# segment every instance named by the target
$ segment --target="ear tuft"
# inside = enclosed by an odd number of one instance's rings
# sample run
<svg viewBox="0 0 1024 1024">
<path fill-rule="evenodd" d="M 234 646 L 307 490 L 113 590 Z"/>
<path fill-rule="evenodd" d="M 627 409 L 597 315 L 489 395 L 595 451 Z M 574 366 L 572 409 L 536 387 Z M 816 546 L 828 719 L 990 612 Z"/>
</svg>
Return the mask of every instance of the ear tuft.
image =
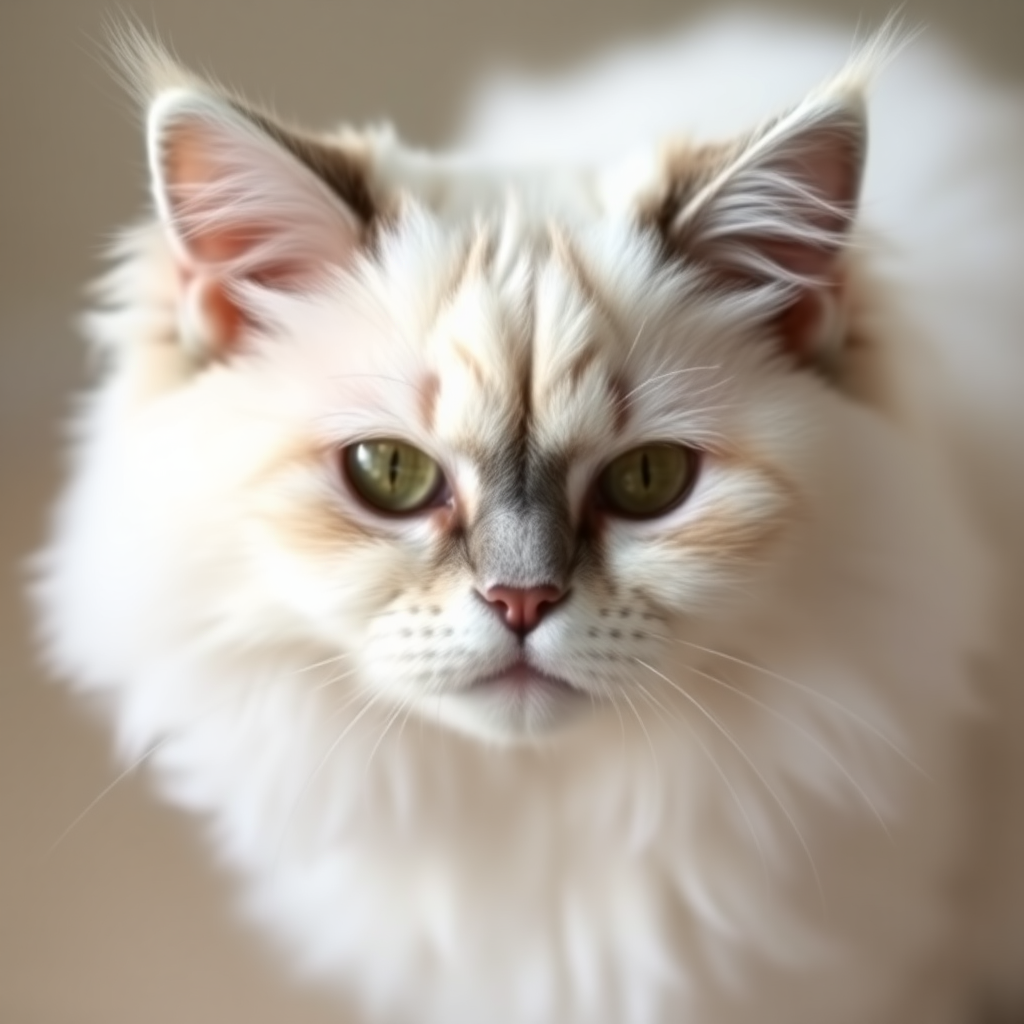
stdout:
<svg viewBox="0 0 1024 1024">
<path fill-rule="evenodd" d="M 109 18 L 106 28 L 108 62 L 113 76 L 135 100 L 140 109 L 144 109 L 162 92 L 177 88 L 209 89 L 209 85 L 187 70 L 158 38 L 145 29 L 131 14 L 122 13 Z"/>
</svg>

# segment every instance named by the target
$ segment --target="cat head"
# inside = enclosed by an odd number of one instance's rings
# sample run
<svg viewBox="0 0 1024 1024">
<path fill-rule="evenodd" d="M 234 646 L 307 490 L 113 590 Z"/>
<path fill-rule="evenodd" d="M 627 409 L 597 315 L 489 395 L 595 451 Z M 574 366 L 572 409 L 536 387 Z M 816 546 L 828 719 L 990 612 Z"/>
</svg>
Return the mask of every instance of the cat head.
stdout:
<svg viewBox="0 0 1024 1024">
<path fill-rule="evenodd" d="M 721 143 L 670 142 L 621 167 L 484 167 L 468 156 L 435 156 L 407 149 L 388 132 L 300 134 L 175 69 L 151 50 L 148 150 L 158 225 L 136 234 L 112 287 L 117 311 L 96 322 L 115 354 L 110 419 L 121 461 L 117 521 L 141 558 L 124 554 L 124 575 L 143 575 L 186 644 L 207 649 L 301 651 L 304 661 L 339 659 L 344 687 L 395 710 L 408 707 L 481 737 L 532 737 L 625 702 L 672 703 L 672 666 L 683 649 L 719 632 L 755 628 L 800 551 L 793 539 L 815 521 L 821 462 L 837 457 L 827 440 L 848 402 L 836 382 L 846 331 L 850 239 L 865 152 L 865 109 L 856 76 L 843 77 L 776 121 Z"/>
</svg>

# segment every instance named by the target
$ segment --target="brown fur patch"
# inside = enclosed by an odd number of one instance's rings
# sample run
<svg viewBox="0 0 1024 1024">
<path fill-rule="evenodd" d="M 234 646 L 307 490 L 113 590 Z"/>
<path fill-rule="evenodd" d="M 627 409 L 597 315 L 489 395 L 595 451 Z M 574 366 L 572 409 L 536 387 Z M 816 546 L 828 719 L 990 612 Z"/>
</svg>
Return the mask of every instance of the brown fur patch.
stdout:
<svg viewBox="0 0 1024 1024">
<path fill-rule="evenodd" d="M 461 255 L 455 258 L 446 273 L 443 281 L 433 294 L 430 310 L 427 319 L 428 325 L 424 332 L 429 335 L 445 311 L 455 302 L 458 295 L 473 273 L 481 268 L 481 262 L 478 251 L 482 243 L 479 232 L 466 238 Z"/>
<path fill-rule="evenodd" d="M 276 517 L 266 517 L 265 521 L 273 522 L 276 529 L 285 540 L 288 547 L 318 555 L 343 553 L 354 546 L 378 541 L 382 537 L 355 520 L 340 513 L 337 507 L 328 502 L 296 509 Z"/>
<path fill-rule="evenodd" d="M 456 300 L 459 293 L 472 278 L 485 276 L 491 265 L 494 253 L 493 239 L 486 226 L 481 225 L 467 240 L 461 259 L 455 262 L 448 273 L 446 282 L 438 289 L 434 307 L 430 315 L 431 326 L 435 323 L 445 309 Z"/>
<path fill-rule="evenodd" d="M 271 526 L 289 548 L 319 555 L 339 553 L 354 545 L 377 541 L 386 535 L 385 529 L 377 531 L 366 523 L 345 514 L 340 501 L 333 501 L 323 488 L 291 487 L 289 478 L 304 474 L 322 480 L 327 475 L 336 474 L 338 488 L 345 487 L 340 450 L 327 449 L 311 440 L 284 447 L 247 482 L 250 489 L 268 497 L 259 502 L 257 515 L 266 525 Z"/>
<path fill-rule="evenodd" d="M 679 530 L 676 536 L 676 546 L 685 551 L 694 551 L 720 559 L 751 561 L 765 554 L 791 523 L 799 517 L 803 503 L 798 489 L 781 473 L 751 453 L 739 450 L 717 453 L 714 457 L 720 462 L 755 471 L 757 475 L 769 481 L 774 492 L 781 497 L 780 506 L 768 517 L 755 519 L 739 514 L 727 504 L 714 505 L 705 510 L 698 518 Z"/>
<path fill-rule="evenodd" d="M 419 411 L 423 423 L 428 432 L 433 430 L 437 401 L 440 389 L 440 378 L 432 373 L 427 376 L 419 390 Z"/>
<path fill-rule="evenodd" d="M 322 139 L 302 132 L 286 129 L 261 113 L 237 107 L 240 113 L 254 122 L 269 136 L 290 152 L 323 181 L 356 215 L 364 225 L 368 226 L 377 218 L 389 212 L 388 206 L 372 187 L 370 153 L 355 135 L 351 134 L 329 139 Z"/>
<path fill-rule="evenodd" d="M 613 428 L 617 434 L 623 433 L 630 420 L 631 412 L 631 392 L 621 377 L 616 376 L 611 383 Z"/>
<path fill-rule="evenodd" d="M 688 524 L 678 532 L 673 545 L 687 553 L 698 553 L 718 560 L 741 561 L 748 562 L 761 557 L 782 533 L 788 521 L 788 516 L 778 513 L 767 519 L 754 521 L 737 515 L 726 505 L 709 508 L 695 521 Z"/>
<path fill-rule="evenodd" d="M 481 364 L 467 347 L 459 341 L 452 341 L 451 346 L 454 354 L 470 373 L 478 386 L 483 387 L 486 380 L 485 372 Z"/>
<path fill-rule="evenodd" d="M 657 186 L 647 195 L 641 198 L 638 208 L 638 217 L 641 223 L 655 229 L 670 255 L 678 253 L 680 242 L 674 229 L 676 218 L 693 198 L 737 158 L 743 147 L 733 142 L 696 145 L 679 139 L 664 146 L 661 156 L 662 170 Z"/>
<path fill-rule="evenodd" d="M 361 244 L 368 253 L 374 253 L 382 233 L 393 227 L 400 217 L 400 197 L 391 194 L 379 184 L 374 173 L 372 148 L 360 134 L 349 129 L 329 135 L 319 135 L 284 126 L 271 117 L 237 101 L 231 101 L 235 110 L 251 121 L 317 175 L 338 198 L 356 215 L 362 230 Z"/>
<path fill-rule="evenodd" d="M 470 240 L 462 266 L 455 271 L 451 294 L 457 294 L 471 278 L 486 276 L 493 262 L 494 254 L 494 241 L 490 232 L 486 226 L 480 226 Z"/>
<path fill-rule="evenodd" d="M 562 268 L 568 272 L 574 283 L 591 305 L 601 313 L 618 333 L 623 333 L 617 312 L 608 302 L 606 296 L 594 281 L 581 256 L 559 225 L 551 224 L 548 228 L 552 253 Z"/>
<path fill-rule="evenodd" d="M 596 342 L 590 340 L 575 357 L 566 369 L 566 374 L 573 388 L 577 387 L 588 369 L 600 355 L 599 347 Z"/>
<path fill-rule="evenodd" d="M 574 283 L 587 299 L 588 303 L 598 311 L 620 335 L 624 333 L 616 313 L 593 280 L 572 243 L 557 225 L 550 225 L 549 230 L 552 252 L 563 268 L 568 271 Z M 573 390 L 579 386 L 587 371 L 601 357 L 601 347 L 595 339 L 590 339 L 548 386 L 549 390 L 567 378 Z M 613 383 L 613 401 L 616 430 L 620 432 L 625 423 L 622 406 L 617 389 Z"/>
</svg>

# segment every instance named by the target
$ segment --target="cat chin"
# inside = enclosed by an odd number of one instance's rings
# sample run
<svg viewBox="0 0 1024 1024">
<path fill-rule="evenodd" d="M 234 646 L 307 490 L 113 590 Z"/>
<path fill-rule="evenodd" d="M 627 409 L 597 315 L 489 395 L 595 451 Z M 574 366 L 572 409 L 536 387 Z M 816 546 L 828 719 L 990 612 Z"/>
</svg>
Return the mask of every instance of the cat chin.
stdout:
<svg viewBox="0 0 1024 1024">
<path fill-rule="evenodd" d="M 511 744 L 546 738 L 578 723 L 592 712 L 594 703 L 590 695 L 559 680 L 539 677 L 529 685 L 509 685 L 500 680 L 475 685 L 467 689 L 425 700 L 422 712 L 431 720 L 478 739 L 505 744 Z"/>
</svg>

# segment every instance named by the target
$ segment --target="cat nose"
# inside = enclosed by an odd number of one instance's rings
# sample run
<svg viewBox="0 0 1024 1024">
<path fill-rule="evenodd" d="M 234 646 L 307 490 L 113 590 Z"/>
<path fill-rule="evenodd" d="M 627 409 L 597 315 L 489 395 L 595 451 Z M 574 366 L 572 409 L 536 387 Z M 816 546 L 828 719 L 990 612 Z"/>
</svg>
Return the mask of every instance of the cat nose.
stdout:
<svg viewBox="0 0 1024 1024">
<path fill-rule="evenodd" d="M 563 596 L 563 591 L 554 586 L 540 586 L 525 588 L 518 588 L 495 585 L 482 592 L 483 598 L 494 608 L 508 628 L 522 636 L 533 630 L 545 615 Z"/>
</svg>

